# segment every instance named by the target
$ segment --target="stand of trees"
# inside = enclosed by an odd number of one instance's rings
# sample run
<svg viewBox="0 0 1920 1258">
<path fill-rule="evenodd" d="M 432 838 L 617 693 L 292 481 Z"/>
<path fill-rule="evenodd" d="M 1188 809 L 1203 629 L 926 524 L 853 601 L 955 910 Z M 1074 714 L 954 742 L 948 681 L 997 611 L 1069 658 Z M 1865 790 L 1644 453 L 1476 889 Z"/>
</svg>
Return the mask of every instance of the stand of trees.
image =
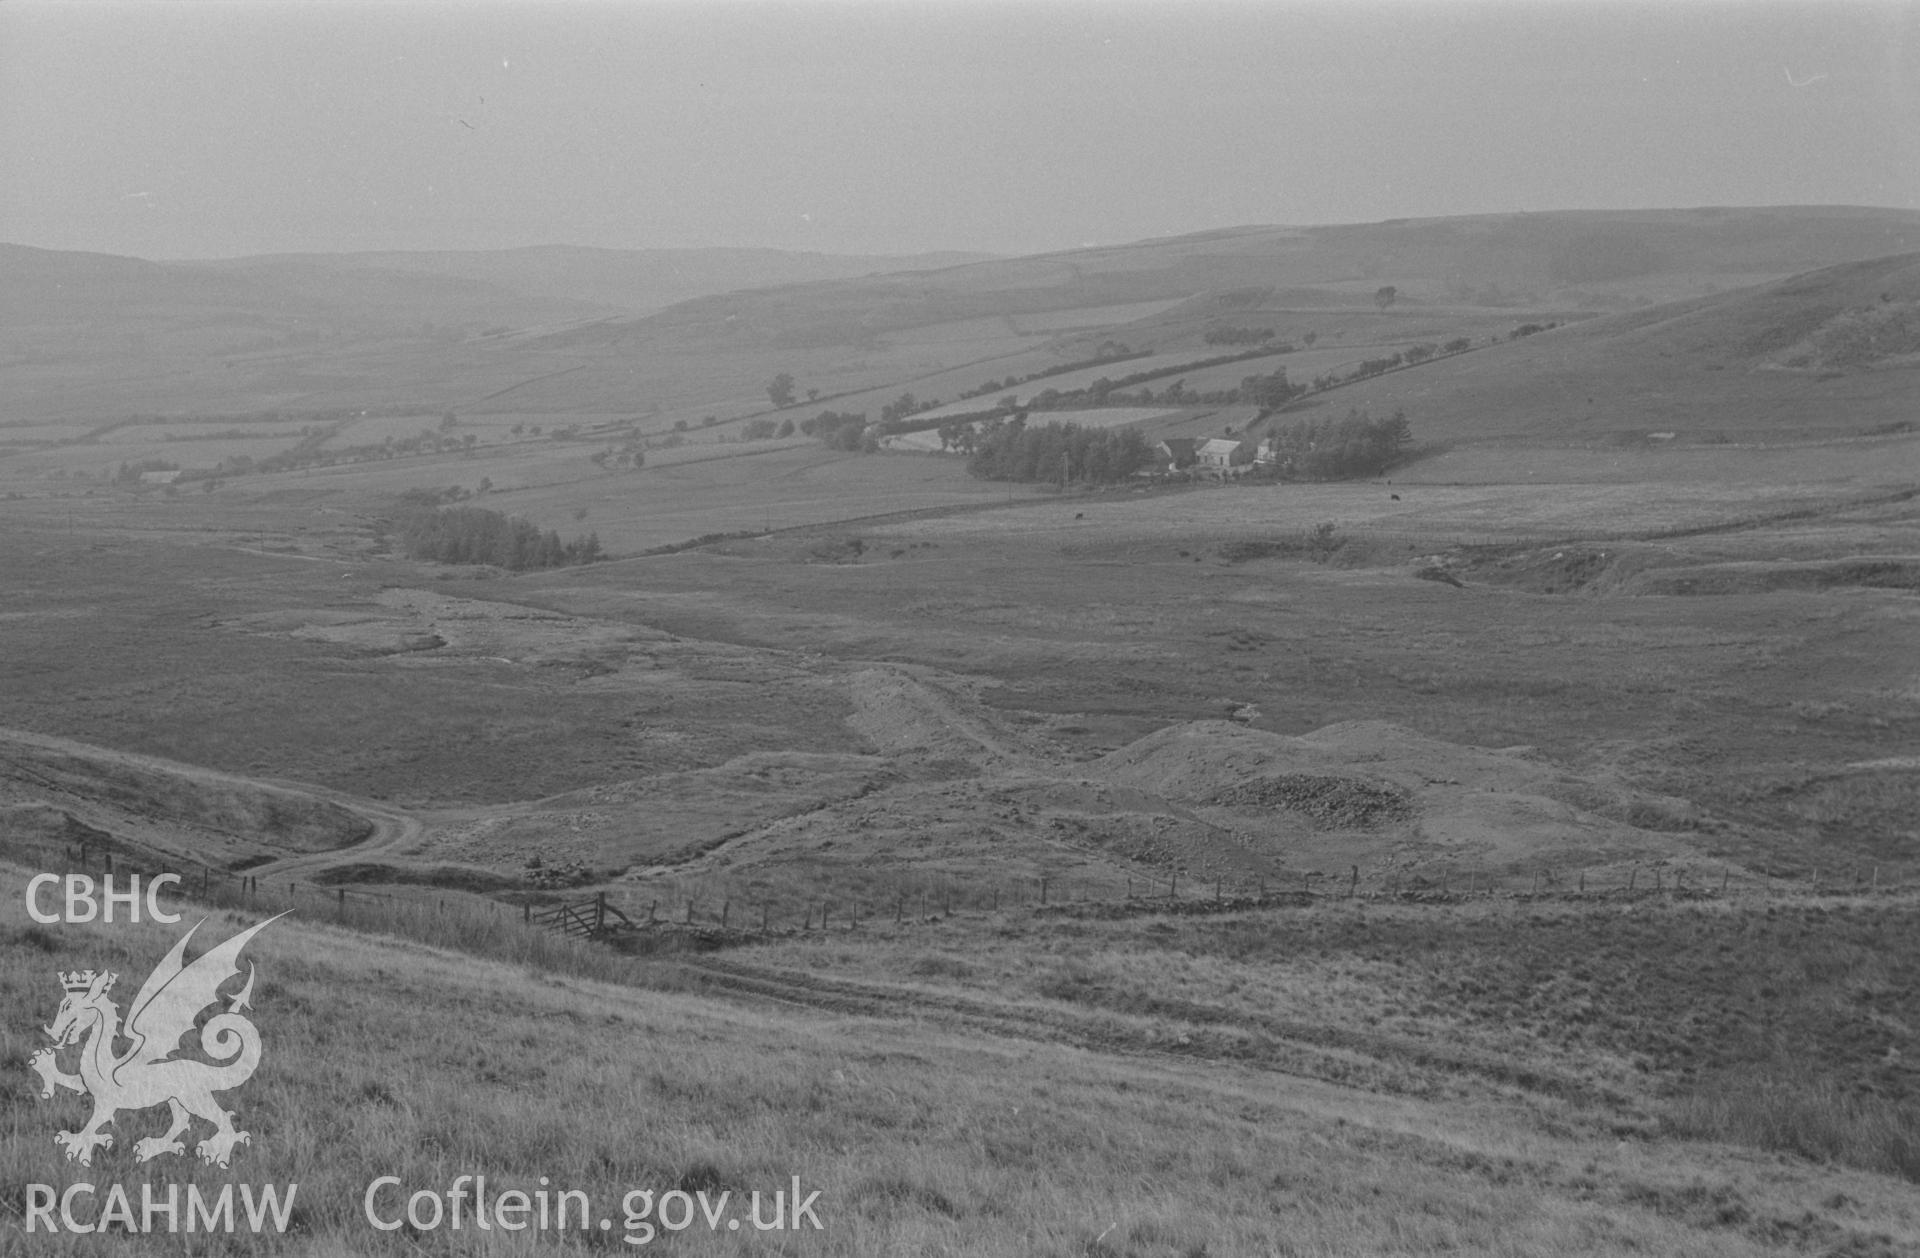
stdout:
<svg viewBox="0 0 1920 1258">
<path fill-rule="evenodd" d="M 890 425 L 919 411 L 937 408 L 940 404 L 939 399 L 930 399 L 924 402 L 917 400 L 911 392 L 905 392 L 892 402 L 884 405 L 881 410 L 881 424 Z"/>
<path fill-rule="evenodd" d="M 1391 417 L 1375 420 L 1364 411 L 1350 410 L 1343 419 L 1303 420 L 1287 427 L 1276 427 L 1270 435 L 1275 454 L 1274 472 L 1285 479 L 1334 480 L 1379 474 L 1397 460 L 1411 442 L 1410 427 L 1403 411 L 1396 411 Z"/>
<path fill-rule="evenodd" d="M 864 439 L 867 422 L 866 413 L 840 413 L 829 410 L 812 419 L 802 421 L 798 428 L 803 434 L 815 437 L 831 448 L 846 451 L 858 451 L 864 448 Z"/>
<path fill-rule="evenodd" d="M 403 497 L 401 510 L 394 522 L 394 534 L 402 550 L 411 558 L 458 564 L 489 564 L 517 571 L 591 563 L 605 558 L 597 534 L 589 533 L 564 542 L 554 530 L 541 531 L 531 521 L 483 508 L 464 506 L 436 506 L 439 495 L 430 491 L 411 491 Z"/>
<path fill-rule="evenodd" d="M 968 464 L 969 473 L 977 478 L 1004 481 L 1107 484 L 1126 480 L 1152 463 L 1152 449 L 1136 428 L 1093 429 L 1071 424 L 1050 423 L 1031 426 L 1019 419 L 990 421 L 977 434 Z"/>
</svg>

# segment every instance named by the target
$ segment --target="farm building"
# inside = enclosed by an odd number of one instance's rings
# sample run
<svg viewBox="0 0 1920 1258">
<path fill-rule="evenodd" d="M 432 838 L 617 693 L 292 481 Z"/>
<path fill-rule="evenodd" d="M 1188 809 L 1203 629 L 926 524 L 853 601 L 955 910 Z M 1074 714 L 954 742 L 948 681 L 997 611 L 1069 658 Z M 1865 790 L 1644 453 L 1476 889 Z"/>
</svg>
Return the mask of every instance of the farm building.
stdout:
<svg viewBox="0 0 1920 1258">
<path fill-rule="evenodd" d="M 1251 463 L 1254 458 L 1254 447 L 1248 442 L 1221 437 L 1208 439 L 1196 449 L 1197 462 L 1203 467 L 1212 470 L 1222 470 Z"/>
<path fill-rule="evenodd" d="M 1160 441 L 1155 447 L 1155 452 L 1160 458 L 1168 471 L 1180 471 L 1192 466 L 1197 460 L 1195 439 L 1190 438 L 1172 437 Z"/>
</svg>

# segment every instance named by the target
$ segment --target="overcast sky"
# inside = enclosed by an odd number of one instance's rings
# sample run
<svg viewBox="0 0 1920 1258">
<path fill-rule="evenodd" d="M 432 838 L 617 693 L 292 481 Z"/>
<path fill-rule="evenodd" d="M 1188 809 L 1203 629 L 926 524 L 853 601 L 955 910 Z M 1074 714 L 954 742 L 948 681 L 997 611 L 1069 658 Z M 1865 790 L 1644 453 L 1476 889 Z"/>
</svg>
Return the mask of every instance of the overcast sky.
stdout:
<svg viewBox="0 0 1920 1258">
<path fill-rule="evenodd" d="M 1476 212 L 1566 208 L 1837 203 L 1920 208 L 1920 5 L 1837 0 L 1795 5 L 1665 0 L 1661 3 L 1195 3 L 1188 0 L 782 3 L 364 3 L 348 0 L 72 4 L 0 0 L 0 241 L 170 259 L 287 251 L 505 247 L 553 242 L 630 248 L 739 244 L 840 252 L 1035 251 L 1252 223 L 1323 223 Z"/>
</svg>

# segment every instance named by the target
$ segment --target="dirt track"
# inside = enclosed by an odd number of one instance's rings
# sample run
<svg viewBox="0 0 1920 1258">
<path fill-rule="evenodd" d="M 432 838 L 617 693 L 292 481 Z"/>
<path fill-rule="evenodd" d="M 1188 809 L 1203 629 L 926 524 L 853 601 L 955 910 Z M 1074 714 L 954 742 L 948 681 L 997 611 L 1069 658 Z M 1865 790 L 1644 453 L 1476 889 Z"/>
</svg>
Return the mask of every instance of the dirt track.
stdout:
<svg viewBox="0 0 1920 1258">
<path fill-rule="evenodd" d="M 170 813 L 179 830 L 227 829 L 221 822 L 231 816 L 244 820 L 262 811 L 322 814 L 333 831 L 341 831 L 338 814 L 347 814 L 367 828 L 366 836 L 341 846 L 297 853 L 252 866 L 248 872 L 282 879 L 311 872 L 346 859 L 363 860 L 370 854 L 391 852 L 417 839 L 421 823 L 404 812 L 341 792 L 306 784 L 240 776 L 155 757 L 12 729 L 0 729 L 0 786 L 26 787 L 32 795 L 58 801 L 95 818 L 111 833 L 139 833 L 153 825 L 155 811 Z"/>
<path fill-rule="evenodd" d="M 1627 1098 L 1603 1092 L 1590 1081 L 1451 1051 L 1426 1042 L 1268 1016 L 1228 1024 L 1198 1005 L 1182 1010 L 1175 1002 L 1152 1011 L 1156 1023 L 1186 1015 L 1197 1025 L 1173 1033 L 1103 1010 L 1084 1011 L 1059 1005 L 996 1001 L 915 986 L 825 977 L 708 955 L 681 963 L 700 989 L 855 1016 L 926 1019 L 952 1027 L 1011 1038 L 1066 1044 L 1097 1051 L 1232 1061 L 1282 1073 L 1399 1094 L 1433 1096 L 1470 1081 L 1480 1089 L 1504 1095 L 1627 1104 Z"/>
<path fill-rule="evenodd" d="M 376 855 L 391 854 L 418 839 L 422 828 L 418 820 L 398 810 L 314 788 L 314 794 L 324 796 L 354 811 L 374 826 L 374 832 L 366 839 L 346 849 L 289 857 L 258 866 L 249 873 L 285 879 L 299 875 L 309 876 L 317 870 L 349 860 L 358 863 Z"/>
</svg>

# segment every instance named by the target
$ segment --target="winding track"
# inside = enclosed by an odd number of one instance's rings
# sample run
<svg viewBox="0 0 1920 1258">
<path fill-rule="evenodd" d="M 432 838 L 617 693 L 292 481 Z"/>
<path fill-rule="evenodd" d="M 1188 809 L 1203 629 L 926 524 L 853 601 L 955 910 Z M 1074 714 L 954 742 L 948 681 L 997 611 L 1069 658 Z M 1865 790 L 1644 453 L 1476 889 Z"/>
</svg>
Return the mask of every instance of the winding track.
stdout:
<svg viewBox="0 0 1920 1258">
<path fill-rule="evenodd" d="M 63 783 L 52 782 L 7 754 L 13 747 L 33 747 L 96 763 L 119 764 L 145 772 L 215 788 L 260 790 L 340 807 L 367 822 L 373 829 L 366 838 L 344 847 L 287 855 L 247 870 L 248 874 L 283 879 L 310 877 L 313 872 L 344 860 L 363 860 L 375 855 L 393 853 L 419 838 L 421 822 L 404 811 L 340 791 L 305 783 L 238 775 L 139 753 L 125 752 L 75 740 L 0 727 L 0 777 L 36 783 L 54 794 L 84 799 L 85 793 Z"/>
<path fill-rule="evenodd" d="M 322 852 L 298 854 L 263 864 L 247 871 L 252 876 L 266 876 L 284 880 L 302 877 L 310 879 L 313 872 L 351 858 L 357 862 L 380 854 L 398 854 L 398 850 L 417 841 L 422 827 L 418 820 L 405 812 L 320 788 L 298 788 L 312 797 L 323 799 L 348 809 L 375 826 L 373 833 L 359 843 Z"/>
</svg>

